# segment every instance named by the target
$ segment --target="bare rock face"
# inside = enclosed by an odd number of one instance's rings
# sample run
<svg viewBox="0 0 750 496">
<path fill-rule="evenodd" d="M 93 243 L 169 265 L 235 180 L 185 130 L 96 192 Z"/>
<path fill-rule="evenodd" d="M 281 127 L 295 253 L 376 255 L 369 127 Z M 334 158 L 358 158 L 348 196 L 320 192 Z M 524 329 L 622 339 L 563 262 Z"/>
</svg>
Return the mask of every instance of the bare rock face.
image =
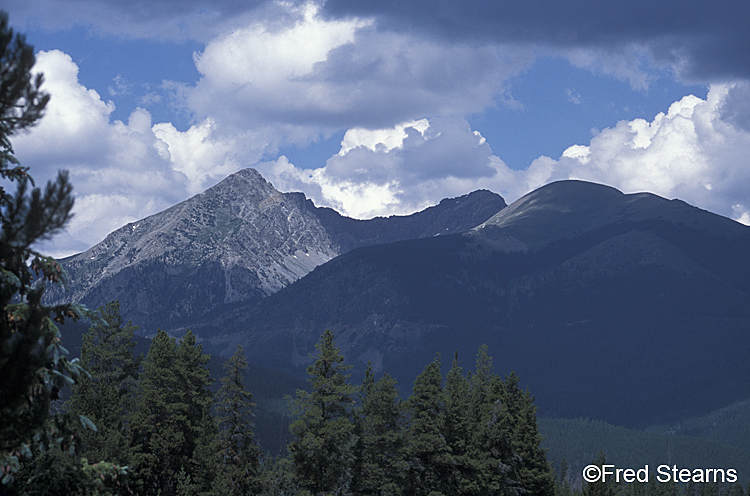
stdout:
<svg viewBox="0 0 750 496">
<path fill-rule="evenodd" d="M 52 288 L 48 297 L 53 301 L 76 301 L 95 307 L 115 299 L 119 300 L 124 315 L 149 331 L 158 327 L 176 329 L 235 305 L 253 303 L 287 286 L 320 265 L 350 249 L 365 245 L 467 230 L 486 220 L 506 205 L 500 196 L 486 191 L 451 200 L 411 216 L 384 218 L 363 221 L 347 218 L 330 209 L 316 207 L 300 193 L 280 193 L 254 169 L 244 169 L 230 176 L 212 188 L 164 211 L 118 229 L 87 251 L 60 261 L 69 274 L 69 293 Z"/>
<path fill-rule="evenodd" d="M 97 306 L 111 299 L 119 299 L 125 315 L 148 326 L 152 322 L 188 322 L 192 316 L 209 312 L 224 305 L 254 300 L 275 292 L 337 255 L 340 251 L 313 213 L 299 206 L 299 202 L 277 191 L 254 170 L 245 169 L 229 177 L 214 187 L 171 208 L 116 230 L 100 243 L 85 252 L 61 261 L 70 275 L 71 294 L 54 294 L 56 299 L 70 299 Z"/>
</svg>

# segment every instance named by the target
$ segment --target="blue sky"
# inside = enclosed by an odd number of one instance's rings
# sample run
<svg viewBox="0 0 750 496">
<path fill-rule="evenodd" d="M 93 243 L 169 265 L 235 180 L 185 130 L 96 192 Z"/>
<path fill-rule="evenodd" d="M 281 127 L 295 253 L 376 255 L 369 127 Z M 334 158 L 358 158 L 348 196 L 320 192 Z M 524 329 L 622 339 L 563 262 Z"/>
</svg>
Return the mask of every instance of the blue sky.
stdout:
<svg viewBox="0 0 750 496">
<path fill-rule="evenodd" d="M 239 169 L 254 166 L 281 191 L 304 191 L 313 201 L 357 218 L 408 213 L 482 187 L 498 192 L 509 202 L 550 181 L 573 178 L 605 183 L 627 192 L 647 191 L 679 199 L 746 223 L 750 222 L 750 37 L 745 26 L 750 10 L 746 2 L 613 2 L 588 0 L 523 2 L 474 0 L 435 2 L 366 1 L 165 0 L 142 3 L 120 0 L 9 0 L 4 7 L 15 27 L 38 51 L 37 64 L 52 98 L 46 117 L 33 131 L 14 140 L 17 155 L 39 181 L 52 177 L 59 168 L 69 169 L 78 195 L 74 221 L 47 249 L 58 256 L 84 250 L 120 226 L 159 211 L 200 192 Z"/>
</svg>

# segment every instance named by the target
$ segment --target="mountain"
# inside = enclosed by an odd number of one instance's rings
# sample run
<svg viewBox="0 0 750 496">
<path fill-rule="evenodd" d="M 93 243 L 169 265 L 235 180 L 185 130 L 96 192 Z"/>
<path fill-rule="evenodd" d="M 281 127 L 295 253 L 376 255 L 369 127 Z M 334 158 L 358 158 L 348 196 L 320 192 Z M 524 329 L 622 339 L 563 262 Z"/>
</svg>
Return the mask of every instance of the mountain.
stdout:
<svg viewBox="0 0 750 496">
<path fill-rule="evenodd" d="M 458 349 L 464 368 L 473 368 L 473 357 L 480 344 L 487 343 L 499 372 L 515 371 L 535 395 L 544 415 L 573 418 L 583 416 L 637 428 L 699 415 L 750 397 L 750 362 L 746 357 L 750 344 L 750 228 L 676 200 L 669 200 L 650 194 L 624 194 L 610 187 L 579 181 L 564 181 L 546 185 L 511 204 L 469 232 L 360 247 L 335 258 L 257 304 L 242 306 L 192 326 L 214 346 L 231 350 L 237 342 L 245 344 L 252 363 L 299 372 L 307 363 L 322 330 L 332 329 L 345 356 L 360 369 L 370 360 L 376 370 L 392 372 L 406 387 L 437 352 L 448 358 Z"/>
<path fill-rule="evenodd" d="M 462 197 L 446 200 L 421 212 L 408 216 L 358 220 L 347 218 L 328 208 L 318 208 L 301 193 L 280 193 L 254 169 L 243 169 L 208 190 L 166 210 L 116 230 L 100 243 L 80 254 L 60 260 L 69 275 L 69 293 L 52 289 L 49 295 L 50 301 L 71 300 L 95 307 L 118 298 L 124 315 L 150 332 L 159 327 L 174 330 L 237 306 L 253 304 L 304 276 L 315 267 L 357 247 L 406 239 L 462 232 L 478 225 L 506 206 L 501 197 L 488 191 L 478 191 Z"/>
</svg>

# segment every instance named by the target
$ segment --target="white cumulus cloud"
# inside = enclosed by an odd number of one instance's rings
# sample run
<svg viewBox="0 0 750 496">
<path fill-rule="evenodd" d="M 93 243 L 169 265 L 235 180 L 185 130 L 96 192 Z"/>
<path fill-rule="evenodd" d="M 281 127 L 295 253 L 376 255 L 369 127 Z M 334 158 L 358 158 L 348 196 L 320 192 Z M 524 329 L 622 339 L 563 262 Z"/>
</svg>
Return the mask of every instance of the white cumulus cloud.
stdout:
<svg viewBox="0 0 750 496">
<path fill-rule="evenodd" d="M 545 159 L 549 168 L 549 180 L 568 178 L 589 180 L 611 185 L 626 192 L 648 191 L 668 198 L 679 198 L 695 205 L 747 223 L 750 207 L 750 169 L 747 159 L 750 154 L 750 131 L 741 125 L 748 116 L 744 113 L 737 113 L 738 109 L 748 108 L 750 100 L 745 83 L 712 85 L 706 100 L 690 95 L 672 104 L 665 113 L 659 113 L 650 121 L 642 119 L 622 121 L 594 136 L 588 146 L 576 145 L 566 150 L 558 160 Z"/>
<path fill-rule="evenodd" d="M 259 170 L 280 190 L 304 190 L 319 205 L 330 206 L 349 216 L 360 218 L 398 214 L 409 214 L 437 203 L 443 198 L 459 196 L 477 189 L 490 189 L 506 196 L 517 197 L 528 191 L 527 180 L 536 180 L 536 173 L 512 171 L 501 159 L 495 156 L 484 138 L 470 127 L 465 119 L 445 117 L 419 120 L 397 125 L 393 128 L 372 130 L 352 129 L 344 135 L 339 153 L 331 157 L 324 166 L 316 169 L 300 169 L 283 157 L 276 161 L 259 164 Z"/>
<path fill-rule="evenodd" d="M 31 167 L 31 174 L 39 185 L 53 178 L 59 169 L 69 170 L 76 197 L 73 217 L 66 234 L 50 242 L 45 249 L 56 256 L 69 254 L 98 242 L 113 230 L 123 225 L 164 209 L 206 188 L 241 167 L 234 157 L 237 149 L 247 151 L 247 146 L 239 147 L 233 142 L 213 135 L 214 127 L 210 121 L 200 123 L 181 133 L 169 124 L 152 124 L 151 115 L 144 109 L 134 109 L 127 122 L 110 119 L 115 105 L 103 100 L 98 93 L 81 85 L 78 79 L 78 67 L 68 54 L 56 50 L 38 53 L 35 70 L 45 74 L 44 89 L 52 96 L 45 115 L 32 131 L 14 137 L 13 144 L 21 164 Z"/>
<path fill-rule="evenodd" d="M 477 111 L 497 103 L 505 81 L 529 65 L 534 58 L 530 49 L 495 45 L 449 44 L 392 33 L 379 32 L 370 21 L 351 18 L 336 20 L 322 18 L 314 3 L 297 8 L 290 7 L 289 16 L 281 23 L 262 20 L 212 40 L 195 59 L 201 78 L 195 85 L 184 89 L 188 105 L 199 119 L 210 116 L 226 126 L 241 129 L 271 127 L 276 128 L 284 143 L 306 143 L 335 130 L 352 128 L 381 129 L 428 115 L 454 115 Z"/>
<path fill-rule="evenodd" d="M 307 191 L 318 204 L 330 205 L 353 217 L 411 213 L 447 197 L 460 195 L 481 187 L 501 193 L 509 203 L 545 183 L 562 179 L 581 179 L 610 185 L 628 193 L 647 191 L 668 198 L 677 198 L 744 223 L 750 223 L 750 167 L 747 159 L 750 155 L 750 131 L 744 124 L 747 118 L 742 111 L 750 102 L 746 82 L 711 86 L 706 100 L 688 94 L 651 120 L 639 119 L 621 122 L 597 133 L 587 145 L 571 145 L 559 158 L 539 157 L 524 170 L 511 170 L 491 149 L 489 144 L 461 118 L 441 118 L 425 119 L 374 131 L 352 130 L 346 133 L 340 152 L 329 159 L 324 167 L 311 170 L 297 168 L 285 159 L 263 164 L 261 170 L 280 189 Z"/>
</svg>

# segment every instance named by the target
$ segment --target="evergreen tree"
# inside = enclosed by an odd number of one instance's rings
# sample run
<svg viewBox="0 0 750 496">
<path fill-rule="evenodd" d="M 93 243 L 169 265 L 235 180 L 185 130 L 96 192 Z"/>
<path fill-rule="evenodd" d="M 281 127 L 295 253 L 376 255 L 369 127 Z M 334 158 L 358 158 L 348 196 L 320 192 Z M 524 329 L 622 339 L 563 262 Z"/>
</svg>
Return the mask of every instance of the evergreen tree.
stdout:
<svg viewBox="0 0 750 496">
<path fill-rule="evenodd" d="M 78 364 L 67 359 L 57 324 L 91 315 L 84 307 L 73 305 L 47 306 L 41 303 L 46 283 L 64 283 L 65 273 L 57 262 L 32 248 L 35 243 L 49 239 L 70 221 L 74 199 L 67 172 L 59 172 L 56 181 L 47 183 L 45 190 L 36 188 L 27 168 L 21 165 L 14 155 L 10 137 L 35 125 L 43 114 L 50 97 L 41 90 L 43 75 L 31 73 L 35 60 L 33 47 L 27 44 L 24 36 L 16 33 L 9 27 L 7 13 L 0 13 L 0 379 L 0 493 L 44 491 L 45 481 L 51 481 L 54 469 L 40 457 L 33 463 L 34 471 L 23 483 L 14 484 L 15 475 L 21 467 L 21 460 L 33 454 L 58 449 L 75 451 L 81 428 L 93 426 L 87 419 L 50 411 L 51 402 L 59 399 L 60 390 L 73 384 L 83 372 Z M 122 474 L 122 470 L 109 464 L 99 464 L 96 469 L 77 458 L 72 467 L 69 494 L 91 483 L 91 495 L 96 491 L 97 481 Z M 4 187 L 13 182 L 17 183 L 15 194 L 8 193 Z"/>
<path fill-rule="evenodd" d="M 252 394 L 245 389 L 244 379 L 248 366 L 243 347 L 239 345 L 231 358 L 224 364 L 225 374 L 221 381 L 221 387 L 216 395 L 219 432 L 218 439 L 221 457 L 222 495 L 236 496 L 253 494 L 259 491 L 259 480 L 260 447 L 255 443 L 252 418 L 255 405 L 252 401 Z"/>
<path fill-rule="evenodd" d="M 589 482 L 584 485 L 582 495 L 585 496 L 615 496 L 616 492 L 614 483 L 611 479 L 603 480 L 598 480 L 593 482 Z M 593 465 L 600 467 L 606 466 L 606 458 L 604 453 L 600 451 L 593 463 Z"/>
<path fill-rule="evenodd" d="M 131 421 L 131 442 L 134 477 L 141 485 L 143 493 L 152 494 L 159 492 L 164 496 L 177 495 L 178 481 L 183 493 L 189 488 L 205 490 L 210 486 L 210 461 L 195 455 L 205 451 L 195 449 L 215 434 L 215 426 L 210 416 L 212 397 L 209 389 L 211 382 L 206 365 L 209 359 L 196 344 L 194 335 L 188 331 L 179 344 L 160 329 L 152 342 L 143 364 L 143 371 L 139 379 L 139 399 L 135 413 Z"/>
<path fill-rule="evenodd" d="M 518 480 L 517 468 L 521 459 L 515 452 L 511 440 L 512 429 L 517 424 L 504 403 L 505 389 L 503 381 L 493 371 L 493 360 L 489 354 L 487 345 L 482 345 L 477 352 L 475 374 L 469 378 L 470 390 L 471 434 L 470 454 L 481 494 L 494 495 L 517 494 L 524 491 Z"/>
<path fill-rule="evenodd" d="M 469 382 L 463 375 L 462 370 L 458 362 L 458 355 L 456 351 L 450 370 L 447 375 L 444 393 L 445 398 L 444 423 L 444 436 L 448 445 L 452 462 L 447 486 L 443 491 L 449 495 L 458 495 L 483 494 L 483 490 L 476 475 L 477 467 L 475 461 L 472 456 L 471 439 L 476 424 L 473 421 Z"/>
<path fill-rule="evenodd" d="M 719 484 L 715 482 L 706 482 L 700 484 L 699 496 L 719 496 L 720 488 Z"/>
<path fill-rule="evenodd" d="M 435 358 L 416 379 L 410 396 L 406 403 L 409 422 L 406 432 L 407 446 L 405 450 L 408 464 L 408 493 L 417 496 L 444 493 L 440 492 L 448 485 L 448 477 L 452 462 L 449 449 L 443 434 L 445 402 L 441 386 L 440 359 L 439 353 Z"/>
<path fill-rule="evenodd" d="M 730 485 L 728 490 L 727 491 L 727 495 L 730 496 L 745 496 L 745 494 L 744 490 L 742 486 L 739 482 L 735 482 Z"/>
<path fill-rule="evenodd" d="M 354 482 L 355 494 L 368 495 L 402 495 L 406 465 L 402 453 L 404 442 L 402 430 L 403 416 L 396 380 L 386 373 L 376 382 L 369 362 L 360 395 L 361 407 L 357 413 L 357 467 L 355 471 Z"/>
<path fill-rule="evenodd" d="M 631 483 L 626 483 L 624 490 L 621 490 L 619 494 L 628 494 L 632 496 L 646 496 L 648 490 L 647 483 L 636 480 Z"/>
<path fill-rule="evenodd" d="M 556 486 L 555 494 L 558 496 L 572 496 L 572 485 L 570 479 L 570 468 L 567 461 L 564 457 L 560 464 Z"/>
<path fill-rule="evenodd" d="M 89 464 L 88 460 L 61 448 L 60 444 L 54 443 L 43 450 L 41 445 L 34 446 L 34 458 L 22 464 L 13 484 L 9 486 L 0 486 L 0 494 L 7 496 L 16 495 L 35 496 L 63 495 L 68 496 L 108 496 L 133 494 L 128 485 L 127 467 L 106 462 Z"/>
<path fill-rule="evenodd" d="M 81 377 L 78 383 L 72 388 L 72 397 L 67 405 L 70 412 L 87 417 L 96 425 L 96 431 L 89 430 L 82 433 L 87 458 L 93 461 L 106 460 L 127 465 L 126 437 L 124 419 L 131 414 L 140 363 L 133 355 L 135 326 L 130 322 L 124 325 L 120 312 L 119 302 L 113 301 L 100 308 L 101 319 L 95 322 L 84 336 L 80 361 L 89 374 Z"/>
<path fill-rule="evenodd" d="M 521 494 L 525 492 L 518 479 L 518 466 L 521 460 L 515 451 L 512 440 L 512 432 L 515 425 L 515 420 L 511 415 L 504 402 L 505 387 L 503 382 L 497 375 L 493 374 L 486 379 L 485 391 L 483 394 L 484 402 L 476 407 L 479 417 L 472 443 L 473 457 L 476 461 L 480 485 L 488 496 Z"/>
<path fill-rule="evenodd" d="M 289 427 L 294 440 L 288 445 L 295 472 L 301 486 L 313 493 L 349 494 L 354 460 L 353 450 L 356 440 L 353 421 L 352 404 L 356 388 L 348 383 L 351 366 L 346 364 L 339 348 L 335 346 L 333 333 L 327 329 L 316 346 L 317 354 L 315 362 L 307 368 L 311 388 L 310 392 L 298 390 L 293 412 L 296 418 Z"/>
<path fill-rule="evenodd" d="M 215 459 L 209 445 L 217 436 L 217 424 L 211 412 L 214 402 L 211 386 L 213 382 L 208 367 L 210 356 L 202 353 L 202 345 L 197 345 L 195 335 L 189 330 L 181 339 L 177 349 L 177 360 L 175 365 L 180 387 L 180 398 L 185 406 L 185 448 L 184 455 L 188 461 L 184 466 L 196 487 L 203 491 L 210 489 L 216 470 Z"/>
<path fill-rule="evenodd" d="M 542 437 L 538 429 L 538 425 L 536 416 L 537 408 L 534 404 L 534 398 L 528 391 L 522 392 L 519 386 L 519 378 L 514 372 L 506 378 L 504 386 L 503 402 L 510 418 L 514 419 L 514 425 L 511 431 L 511 443 L 514 454 L 521 458 L 516 470 L 518 481 L 525 490 L 531 494 L 554 494 L 554 473 L 551 466 L 547 460 L 545 450 L 541 448 Z"/>
<path fill-rule="evenodd" d="M 680 492 L 678 483 L 673 481 L 667 482 L 658 482 L 654 474 L 652 474 L 648 484 L 648 488 L 647 492 L 649 496 L 677 496 Z M 684 487 L 685 494 L 692 492 L 692 488 Z"/>
<path fill-rule="evenodd" d="M 493 358 L 488 354 L 488 345 L 484 344 L 477 350 L 475 374 L 471 378 L 470 382 L 471 388 L 471 410 L 473 417 L 474 423 L 478 424 L 487 406 L 490 402 L 489 397 L 491 384 L 494 377 L 493 368 Z"/>
</svg>

